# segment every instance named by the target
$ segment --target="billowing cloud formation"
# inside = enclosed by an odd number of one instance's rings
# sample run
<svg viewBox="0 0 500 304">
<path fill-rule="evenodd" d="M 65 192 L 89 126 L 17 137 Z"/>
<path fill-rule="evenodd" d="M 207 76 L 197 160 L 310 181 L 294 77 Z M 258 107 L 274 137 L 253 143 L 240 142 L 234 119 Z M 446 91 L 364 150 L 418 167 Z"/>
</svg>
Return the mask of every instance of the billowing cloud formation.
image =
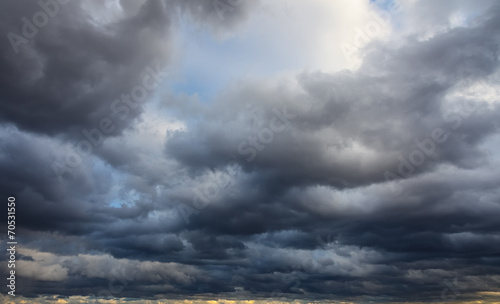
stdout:
<svg viewBox="0 0 500 304">
<path fill-rule="evenodd" d="M 8 32 L 17 35 L 16 39 L 12 38 L 11 44 L 3 43 L 2 70 L 3 77 L 1 103 L 3 120 L 12 121 L 22 129 L 49 134 L 65 133 L 73 128 L 78 131 L 96 126 L 99 118 L 108 116 L 110 103 L 139 83 L 140 73 L 127 73 L 129 68 L 139 71 L 149 64 L 153 63 L 160 64 L 168 58 L 170 51 L 170 26 L 171 20 L 162 2 L 147 2 L 134 15 L 114 14 L 110 16 L 101 10 L 99 4 L 91 2 L 84 4 L 72 2 L 66 4 L 52 1 L 53 15 L 43 27 L 37 28 L 35 24 L 37 12 L 44 12 L 38 2 L 32 1 L 30 5 L 15 3 L 2 10 L 2 32 Z M 35 32 L 28 36 L 30 28 Z M 32 15 L 34 21 L 30 21 Z M 134 116 L 139 114 L 135 111 Z"/>
<path fill-rule="evenodd" d="M 1 192 L 16 199 L 16 219 L 19 238 L 17 293 L 41 302 L 86 303 L 97 297 L 171 301 L 272 301 L 391 302 L 474 301 L 493 302 L 500 291 L 499 160 L 499 81 L 500 5 L 482 0 L 473 6 L 463 1 L 351 2 L 345 14 L 328 1 L 252 3 L 245 1 L 171 1 L 47 2 L 26 5 L 3 3 L 1 30 L 7 40 L 1 50 L 0 143 Z M 307 32 L 269 36 L 261 24 L 275 24 L 277 29 L 293 28 L 298 21 L 305 23 Z M 312 58 L 310 49 L 336 45 L 334 60 Z M 260 59 L 255 71 L 239 71 L 248 57 Z M 279 54 L 291 37 L 297 40 L 289 46 L 308 51 Z M 40 15 L 50 2 L 46 26 L 38 26 Z"/>
</svg>

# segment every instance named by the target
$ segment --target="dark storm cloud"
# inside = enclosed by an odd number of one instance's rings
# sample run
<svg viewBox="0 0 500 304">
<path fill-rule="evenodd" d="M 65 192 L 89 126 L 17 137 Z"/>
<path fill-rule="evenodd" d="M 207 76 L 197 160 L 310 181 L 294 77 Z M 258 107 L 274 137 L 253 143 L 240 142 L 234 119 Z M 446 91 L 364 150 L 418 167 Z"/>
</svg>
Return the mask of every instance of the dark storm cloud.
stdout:
<svg viewBox="0 0 500 304">
<path fill-rule="evenodd" d="M 296 80 L 280 79 L 248 80 L 234 83 L 207 105 L 200 103 L 196 96 L 168 94 L 162 106 L 189 122 L 159 137 L 141 135 L 145 118 L 124 121 L 115 134 L 61 182 L 52 174 L 51 160 L 65 158 L 69 144 L 56 135 L 72 136 L 83 128 L 95 128 L 101 118 L 109 116 L 109 103 L 142 81 L 142 69 L 153 61 L 168 65 L 176 23 L 186 19 L 202 28 L 208 25 L 215 35 L 224 35 L 252 13 L 249 2 L 225 2 L 223 14 L 212 1 L 120 2 L 124 11 L 104 25 L 85 14 L 78 3 L 61 4 L 59 14 L 16 54 L 9 44 L 2 49 L 1 116 L 5 123 L 0 131 L 0 192 L 14 195 L 19 202 L 18 225 L 22 240 L 19 293 L 31 296 L 42 294 L 79 295 L 99 294 L 123 297 L 152 298 L 159 293 L 174 297 L 207 294 L 262 298 L 284 294 L 291 298 L 358 300 L 364 295 L 378 301 L 438 300 L 447 283 L 457 278 L 463 300 L 470 299 L 473 292 L 499 290 L 499 174 L 492 154 L 483 145 L 497 133 L 500 113 L 497 103 L 456 93 L 468 86 L 497 86 L 500 10 L 496 5 L 469 27 L 453 29 L 425 40 L 408 36 L 401 45 L 369 44 L 362 67 L 356 71 L 298 73 Z M 448 132 L 445 142 L 433 142 L 434 150 L 412 173 L 389 182 L 384 172 L 399 174 L 400 156 L 407 160 L 419 142 L 430 138 L 437 127 Z M 13 3 L 2 14 L 1 31 L 19 31 L 21 16 L 31 16 L 39 7 Z M 191 206 L 189 221 L 179 213 L 179 206 Z M 88 10 L 98 10 L 98 2 L 87 2 Z"/>
<path fill-rule="evenodd" d="M 498 238 L 498 227 L 494 219 L 499 212 L 495 187 L 499 177 L 485 169 L 491 158 L 481 145 L 498 131 L 499 108 L 496 104 L 488 105 L 485 100 L 455 95 L 454 93 L 472 84 L 495 85 L 498 75 L 499 7 L 495 7 L 472 28 L 458 28 L 423 41 L 411 37 L 399 48 L 374 44 L 369 47 L 362 66 L 358 72 L 322 73 L 302 73 L 297 79 L 297 87 L 261 82 L 244 84 L 218 97 L 199 124 L 176 134 L 167 142 L 166 153 L 194 170 L 224 168 L 231 159 L 238 159 L 247 178 L 241 184 L 233 185 L 236 194 L 219 196 L 199 215 L 190 215 L 189 229 L 201 229 L 212 235 L 229 234 L 243 238 L 268 232 L 281 233 L 291 228 L 299 230 L 295 238 L 303 244 L 295 244 L 284 238 L 273 237 L 273 241 L 259 240 L 271 248 L 322 248 L 315 236 L 332 238 L 345 246 L 373 249 L 388 256 L 376 262 L 359 261 L 353 265 L 367 265 L 369 271 L 356 273 L 354 266 L 345 272 L 327 268 L 326 273 L 306 267 L 304 259 L 299 263 L 285 260 L 266 263 L 266 255 L 249 256 L 259 263 L 245 269 L 245 288 L 263 290 L 262 281 L 255 280 L 250 269 L 265 273 L 298 271 L 296 275 L 283 280 L 278 274 L 270 280 L 279 288 L 287 287 L 288 292 L 300 292 L 289 288 L 298 279 L 303 289 L 325 294 L 397 296 L 430 300 L 443 289 L 443 280 L 448 277 L 459 277 L 470 291 L 488 290 L 496 285 L 484 272 L 469 272 L 475 267 L 484 271 L 486 267 L 468 265 L 468 259 L 478 260 L 497 254 L 500 250 L 490 242 Z M 446 141 L 433 143 L 434 150 L 409 178 L 398 185 L 402 192 L 394 194 L 386 184 L 385 171 L 398 173 L 399 155 L 407 159 L 418 146 L 416 142 L 432 139 L 437 127 L 447 134 Z M 251 137 L 257 138 L 273 117 L 273 109 L 284 108 L 295 116 L 283 132 L 275 134 L 271 143 L 265 145 L 262 140 L 252 147 Z M 333 186 L 338 189 L 357 188 L 361 195 L 344 198 L 315 190 L 317 186 Z M 447 171 L 447 165 L 478 170 L 459 179 L 453 171 Z M 497 258 L 486 258 L 487 274 L 498 275 Z M 422 284 L 412 290 L 397 287 L 395 277 L 407 285 Z M 435 267 L 442 271 L 428 271 L 426 259 L 437 260 Z M 245 110 L 246 103 L 257 109 L 257 123 L 253 123 L 255 111 Z M 476 193 L 489 193 L 486 200 Z M 330 280 L 349 282 L 343 286 Z M 346 256 L 352 260 L 352 252 L 348 250 Z M 481 282 L 481 288 L 474 281 Z"/>
<path fill-rule="evenodd" d="M 195 128 L 179 133 L 167 142 L 167 152 L 187 166 L 212 168 L 225 165 L 228 158 L 237 157 L 245 169 L 262 171 L 265 175 L 274 170 L 276 183 L 304 184 L 324 184 L 339 187 L 349 187 L 383 181 L 385 177 L 379 173 L 397 164 L 399 154 L 405 157 L 416 147 L 415 142 L 431 137 L 434 128 L 442 128 L 447 132 L 452 131 L 445 143 L 439 144 L 435 153 L 422 167 L 428 169 L 439 163 L 447 162 L 466 167 L 474 166 L 481 158 L 481 153 L 476 147 L 481 140 L 496 132 L 499 110 L 497 106 L 487 111 L 480 111 L 487 105 L 481 100 L 451 100 L 457 104 L 465 103 L 466 107 L 458 113 L 452 112 L 446 96 L 454 90 L 476 81 L 485 81 L 498 70 L 498 18 L 490 18 L 477 27 L 456 29 L 427 41 L 410 41 L 399 49 L 374 46 L 365 58 L 364 64 L 357 73 L 341 72 L 333 75 L 318 73 L 302 73 L 297 79 L 299 88 L 295 90 L 277 85 L 273 87 L 263 83 L 248 85 L 220 98 L 203 121 Z M 263 146 L 263 131 L 272 120 L 273 109 L 283 109 L 297 117 L 290 119 L 290 127 L 276 135 L 270 144 Z M 239 105 L 252 102 L 263 109 L 260 119 L 262 124 L 252 130 L 248 125 L 248 112 L 242 111 Z M 250 143 L 252 136 L 256 138 L 257 144 Z M 258 155 L 254 160 L 252 150 Z M 247 144 L 240 144 L 248 138 Z"/>
<path fill-rule="evenodd" d="M 141 7 L 135 15 L 119 17 L 108 23 L 102 22 L 96 7 L 91 18 L 81 7 L 83 3 L 73 2 L 58 5 L 60 11 L 49 19 L 46 26 L 39 28 L 37 34 L 26 43 L 17 45 L 18 53 L 10 43 L 2 43 L 2 95 L 0 96 L 2 120 L 14 123 L 23 129 L 40 133 L 53 134 L 72 132 L 79 132 L 83 129 L 92 129 L 99 125 L 99 120 L 112 114 L 110 104 L 122 94 L 130 93 L 131 88 L 142 83 L 141 73 L 129 73 L 129 71 L 141 71 L 151 64 L 162 65 L 168 58 L 170 51 L 170 29 L 171 19 L 164 4 L 159 1 L 150 1 Z M 43 11 L 35 0 L 24 3 L 3 3 L 1 32 L 6 34 L 10 32 L 22 35 L 24 26 L 23 16 L 30 18 L 39 11 Z M 116 119 L 117 133 L 126 126 L 126 122 Z M 133 110 L 130 117 L 138 116 L 139 110 Z"/>
<path fill-rule="evenodd" d="M 201 25 L 228 31 L 242 20 L 248 13 L 250 5 L 246 2 L 227 4 L 221 9 L 210 1 L 136 1 L 122 1 L 123 13 L 115 7 L 110 21 L 102 12 L 102 3 L 90 1 L 83 3 L 75 1 L 47 1 L 51 13 L 46 22 L 38 23 L 36 17 L 46 13 L 37 1 L 2 3 L 0 31 L 5 39 L 0 50 L 1 56 L 0 66 L 2 83 L 0 99 L 0 116 L 3 121 L 12 122 L 24 130 L 48 134 L 75 133 L 81 136 L 82 129 L 93 129 L 99 126 L 99 120 L 112 115 L 115 119 L 124 114 L 121 110 L 113 110 L 112 102 L 131 92 L 132 88 L 143 83 L 145 68 L 164 69 L 172 53 L 172 20 L 181 18 L 176 13 L 180 10 Z M 118 134 L 129 124 L 129 120 L 141 113 L 140 108 L 129 107 L 128 120 L 112 119 L 117 126 L 114 132 Z"/>
<path fill-rule="evenodd" d="M 94 172 L 89 167 L 95 160 L 87 159 L 73 171 L 66 184 L 59 182 L 49 166 L 54 159 L 68 160 L 71 149 L 52 138 L 30 134 L 23 131 L 52 135 L 59 134 L 75 136 L 74 140 L 82 140 L 80 130 L 98 128 L 100 120 L 113 114 L 109 104 L 142 82 L 144 68 L 150 66 L 155 70 L 157 65 L 168 63 L 172 45 L 171 33 L 172 19 L 181 18 L 175 15 L 180 4 L 169 1 L 123 2 L 123 14 L 118 9 L 114 20 L 109 21 L 99 14 L 103 4 L 92 2 L 53 2 L 51 9 L 57 12 L 27 43 L 15 44 L 19 52 L 9 43 L 2 44 L 1 55 L 2 75 L 0 104 L 2 120 L 6 123 L 2 135 L 2 160 L 1 164 L 3 175 L 2 193 L 17 193 L 33 204 L 33 208 L 26 208 L 26 223 L 33 228 L 65 226 L 71 224 L 70 230 L 78 230 L 78 220 L 87 221 L 89 208 L 95 208 L 108 199 L 105 195 L 113 183 L 113 175 L 103 168 Z M 133 151 L 119 154 L 114 149 L 131 148 L 120 146 L 121 138 L 109 143 L 110 149 L 105 143 L 100 154 L 105 161 L 120 169 L 153 179 L 153 168 L 161 168 L 156 179 L 165 181 L 168 177 L 163 176 L 165 161 L 143 167 L 149 160 L 141 158 Z M 22 3 L 3 3 L 0 30 L 8 43 L 8 33 L 23 35 L 24 15 L 29 19 L 44 9 L 35 0 Z M 220 26 L 220 20 L 209 19 L 210 14 L 218 15 L 213 6 L 198 7 L 193 4 L 181 8 L 192 12 L 192 20 L 199 19 L 207 25 Z M 145 202 L 129 209 L 121 208 L 114 213 L 112 217 L 124 218 L 140 216 L 152 208 Z M 109 212 L 101 210 L 95 217 L 96 222 L 107 221 Z M 249 5 L 243 4 L 233 11 L 234 15 L 244 14 Z M 114 119 L 114 123 L 120 124 L 117 133 L 131 122 Z M 237 24 L 233 19 L 226 28 Z M 136 181 L 138 189 L 144 183 Z M 139 114 L 138 109 L 129 118 Z M 235 18 L 226 14 L 228 20 Z M 46 212 L 46 217 L 37 216 Z"/>
<path fill-rule="evenodd" d="M 0 104 L 3 124 L 1 145 L 2 193 L 14 196 L 23 203 L 18 212 L 18 226 L 22 233 L 26 246 L 61 255 L 76 256 L 82 252 L 99 256 L 110 251 L 116 256 L 150 260 L 165 254 L 165 250 L 178 251 L 185 247 L 177 236 L 151 235 L 151 229 L 161 232 L 172 229 L 172 216 L 163 216 L 147 223 L 136 221 L 146 217 L 153 207 L 151 199 L 144 194 L 145 188 L 140 181 L 135 182 L 142 193 L 130 208 L 110 208 L 109 190 L 116 182 L 115 176 L 104 167 L 91 169 L 95 165 L 99 166 L 94 158 L 88 158 L 73 171 L 70 178 L 58 181 L 49 167 L 53 159 L 66 159 L 70 147 L 51 135 L 73 136 L 76 140 L 81 139 L 80 130 L 98 127 L 100 119 L 110 116 L 110 103 L 142 82 L 144 68 L 150 65 L 154 69 L 168 62 L 171 50 L 171 28 L 175 10 L 179 5 L 171 2 L 147 1 L 142 5 L 124 4 L 124 14 L 111 21 L 103 19 L 98 15 L 103 5 L 94 2 L 78 3 L 52 3 L 55 16 L 25 43 L 20 40 L 2 44 L 2 94 Z M 25 289 L 19 292 L 34 296 L 39 293 L 88 294 L 106 285 L 107 277 L 96 281 L 93 275 L 76 270 L 77 278 L 73 278 L 72 266 L 56 261 L 50 265 L 29 264 L 24 266 Z M 3 4 L 1 30 L 5 38 L 10 31 L 22 39 L 24 16 L 31 17 L 43 9 L 34 2 Z M 101 157 L 119 169 L 153 178 L 152 170 L 129 166 L 138 156 L 132 154 L 130 159 L 113 161 L 113 155 L 107 158 L 104 148 Z M 199 17 L 204 25 L 217 21 L 213 26 L 222 29 L 221 20 L 212 20 L 210 14 L 218 15 L 213 6 L 205 7 L 206 13 L 192 5 L 186 8 L 194 22 Z M 113 120 L 119 124 L 116 134 L 120 133 L 131 121 Z M 238 23 L 226 13 L 228 26 Z M 174 226 L 180 226 L 180 220 L 175 213 Z M 248 5 L 241 5 L 234 13 L 242 12 Z M 141 112 L 130 109 L 132 118 Z M 145 269 L 144 274 L 156 275 L 154 271 Z M 62 285 L 67 286 L 67 291 L 61 290 Z M 140 281 L 144 279 L 138 277 L 131 280 Z M 128 166 L 121 169 L 121 162 Z M 132 178 L 128 185 L 135 185 Z M 116 144 L 111 141 L 110 146 L 114 148 Z M 135 235 L 129 235 L 132 227 Z M 79 279 L 82 273 L 86 279 Z"/>
</svg>

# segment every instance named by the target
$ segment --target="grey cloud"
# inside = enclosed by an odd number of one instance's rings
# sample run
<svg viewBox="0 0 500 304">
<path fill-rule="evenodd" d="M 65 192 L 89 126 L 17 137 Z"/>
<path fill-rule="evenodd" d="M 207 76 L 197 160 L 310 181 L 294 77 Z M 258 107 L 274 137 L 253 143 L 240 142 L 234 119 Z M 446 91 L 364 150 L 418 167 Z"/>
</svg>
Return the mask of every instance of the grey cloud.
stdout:
<svg viewBox="0 0 500 304">
<path fill-rule="evenodd" d="M 303 73 L 297 77 L 299 89 L 292 89 L 284 85 L 253 83 L 235 89 L 218 99 L 204 120 L 190 130 L 179 132 L 167 143 L 167 152 L 185 165 L 197 168 L 212 168 L 225 165 L 230 158 L 238 158 L 246 170 L 269 171 L 274 169 L 279 180 L 288 180 L 293 184 L 321 184 L 339 187 L 350 187 L 382 181 L 384 168 L 393 167 L 400 155 L 406 157 L 416 146 L 415 142 L 431 137 L 434 129 L 441 128 L 450 134 L 446 143 L 438 145 L 435 153 L 422 167 L 422 172 L 431 169 L 437 164 L 446 162 L 465 167 L 477 166 L 485 156 L 475 147 L 485 138 L 497 131 L 498 106 L 483 112 L 487 105 L 481 100 L 455 100 L 466 106 L 457 113 L 450 113 L 446 99 L 452 91 L 468 83 L 493 81 L 498 67 L 498 56 L 496 52 L 499 40 L 496 30 L 498 19 L 493 17 L 474 27 L 455 29 L 426 41 L 410 41 L 403 47 L 395 49 L 374 45 L 365 58 L 363 66 L 357 73 L 343 72 L 332 75 L 321 73 Z M 289 122 L 291 126 L 274 138 L 272 143 L 262 148 L 258 146 L 237 150 L 241 142 L 259 134 L 265 126 L 252 130 L 248 125 L 248 115 L 237 106 L 251 101 L 265 109 L 260 122 L 269 123 L 274 108 L 286 107 L 296 117 Z M 253 162 L 250 149 L 259 155 Z"/>
<path fill-rule="evenodd" d="M 3 77 L 1 103 L 2 120 L 14 123 L 23 129 L 39 133 L 52 134 L 69 133 L 81 137 L 80 130 L 97 128 L 100 120 L 113 114 L 110 108 L 111 102 L 130 92 L 133 87 L 142 83 L 142 76 L 138 73 L 127 73 L 126 70 L 143 71 L 148 65 L 157 65 L 168 61 L 171 45 L 168 35 L 171 21 L 163 4 L 158 1 L 151 1 L 144 4 L 137 14 L 105 24 L 97 24 L 87 17 L 82 3 L 72 2 L 60 6 L 60 11 L 27 43 L 19 46 L 19 54 L 15 53 L 10 44 L 4 43 L 1 51 L 3 55 L 1 64 Z M 22 16 L 30 17 L 41 9 L 34 0 L 15 9 L 18 4 L 4 3 L 1 32 L 13 30 L 21 36 Z M 116 133 L 128 126 L 126 122 L 115 118 Z M 140 110 L 132 108 L 129 118 L 137 116 Z"/>
<path fill-rule="evenodd" d="M 211 299 L 223 296 L 266 299 L 281 292 L 285 297 L 315 300 L 431 301 L 439 299 L 447 281 L 458 279 L 462 301 L 473 299 L 482 291 L 499 291 L 498 162 L 497 158 L 499 105 L 482 97 L 461 95 L 462 89 L 479 83 L 492 88 L 498 84 L 499 6 L 493 6 L 469 25 L 439 32 L 429 39 L 411 36 L 395 44 L 376 42 L 366 47 L 364 61 L 359 70 L 334 72 L 304 71 L 296 73 L 293 80 L 278 77 L 256 78 L 233 83 L 211 101 L 202 101 L 195 95 L 167 91 L 160 108 L 137 110 L 61 183 L 49 165 L 68 156 L 67 151 L 81 128 L 92 128 L 109 110 L 109 102 L 141 81 L 141 69 L 153 59 L 169 65 L 173 33 L 180 22 L 190 22 L 201 28 L 208 26 L 217 36 L 235 29 L 250 16 L 253 4 L 244 2 L 220 18 L 211 1 L 122 2 L 113 22 L 99 26 L 78 8 L 81 4 L 68 4 L 16 57 L 8 45 L 1 50 L 5 90 L 0 94 L 3 124 L 0 133 L 0 193 L 15 194 L 20 205 L 18 226 L 24 237 L 20 277 L 21 294 L 35 297 L 41 294 L 93 295 L 113 281 L 127 280 L 128 286 L 112 296 L 150 298 L 161 295 L 177 298 L 203 295 Z M 387 182 L 386 170 L 399 175 L 400 156 L 408 162 L 412 151 L 423 150 L 415 141 L 431 140 L 437 127 L 448 133 L 445 142 L 433 141 L 434 150 L 412 173 Z M 20 16 L 35 8 L 11 4 L 0 29 L 16 30 Z M 456 6 L 423 2 L 421 8 L 436 9 L 431 23 L 448 14 Z M 183 125 L 148 122 L 150 111 L 182 120 Z M 178 206 L 190 206 L 194 212 L 186 223 Z M 85 2 L 86 10 L 99 10 L 98 2 Z M 204 195 L 206 206 L 195 205 L 197 195 Z"/>
</svg>

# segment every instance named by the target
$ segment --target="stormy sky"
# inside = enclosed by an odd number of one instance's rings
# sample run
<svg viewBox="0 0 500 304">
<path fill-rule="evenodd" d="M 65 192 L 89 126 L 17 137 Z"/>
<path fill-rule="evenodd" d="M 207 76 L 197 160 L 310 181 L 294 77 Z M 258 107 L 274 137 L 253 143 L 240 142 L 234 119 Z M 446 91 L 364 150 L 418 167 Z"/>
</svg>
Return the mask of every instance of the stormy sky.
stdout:
<svg viewBox="0 0 500 304">
<path fill-rule="evenodd" d="M 17 248 L 16 297 L 9 296 L 3 283 L 1 303 L 358 303 L 500 303 L 500 86 L 500 6 L 497 1 L 287 0 L 254 1 L 246 0 L 44 0 L 40 1 L 0 1 L 0 161 L 0 192 L 5 203 L 1 210 L 2 250 L 7 246 L 7 197 L 15 196 Z M 7 273 L 7 254 L 0 256 L 2 273 Z"/>
</svg>

